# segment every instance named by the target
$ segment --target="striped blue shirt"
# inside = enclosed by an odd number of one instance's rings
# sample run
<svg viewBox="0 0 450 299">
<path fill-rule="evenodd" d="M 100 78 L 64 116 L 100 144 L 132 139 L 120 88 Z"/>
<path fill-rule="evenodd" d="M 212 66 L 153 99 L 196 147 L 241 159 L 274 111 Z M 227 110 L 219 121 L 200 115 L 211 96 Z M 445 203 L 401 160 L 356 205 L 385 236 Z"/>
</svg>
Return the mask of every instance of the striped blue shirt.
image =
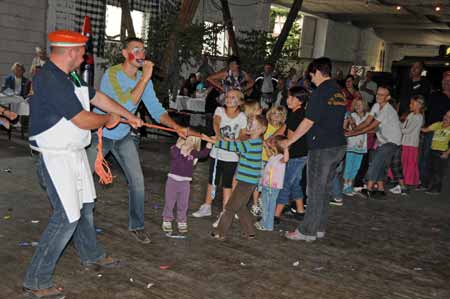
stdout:
<svg viewBox="0 0 450 299">
<path fill-rule="evenodd" d="M 216 147 L 229 151 L 238 152 L 240 156 L 238 164 L 237 180 L 247 183 L 257 185 L 259 181 L 261 175 L 262 159 L 262 155 L 263 143 L 261 138 L 256 138 L 243 141 L 220 141 L 216 143 Z"/>
</svg>

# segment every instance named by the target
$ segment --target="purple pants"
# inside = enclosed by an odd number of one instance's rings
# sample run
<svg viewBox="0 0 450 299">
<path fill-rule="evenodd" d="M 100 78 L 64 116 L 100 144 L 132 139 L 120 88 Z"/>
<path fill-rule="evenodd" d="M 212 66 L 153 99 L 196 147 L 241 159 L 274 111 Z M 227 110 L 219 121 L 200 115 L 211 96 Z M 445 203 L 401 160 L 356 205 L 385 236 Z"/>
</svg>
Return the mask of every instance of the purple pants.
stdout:
<svg viewBox="0 0 450 299">
<path fill-rule="evenodd" d="M 163 212 L 163 221 L 171 221 L 174 219 L 173 212 L 176 203 L 177 209 L 177 222 L 182 223 L 187 223 L 187 213 L 190 191 L 190 181 L 177 181 L 168 176 L 165 189 L 165 204 Z"/>
</svg>

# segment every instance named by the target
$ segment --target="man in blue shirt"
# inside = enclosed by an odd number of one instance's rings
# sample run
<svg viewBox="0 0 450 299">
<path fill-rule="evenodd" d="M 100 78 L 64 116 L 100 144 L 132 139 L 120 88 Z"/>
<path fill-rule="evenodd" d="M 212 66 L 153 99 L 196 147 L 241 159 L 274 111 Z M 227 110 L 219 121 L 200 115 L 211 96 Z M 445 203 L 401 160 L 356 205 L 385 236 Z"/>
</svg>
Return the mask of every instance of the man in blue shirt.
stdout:
<svg viewBox="0 0 450 299">
<path fill-rule="evenodd" d="M 291 137 L 286 141 L 286 145 L 292 144 L 307 133 L 308 150 L 307 185 L 308 206 L 304 221 L 296 231 L 286 233 L 287 239 L 296 240 L 312 241 L 325 236 L 325 229 L 328 218 L 328 207 L 331 182 L 335 174 L 338 163 L 343 159 L 346 148 L 346 142 L 343 127 L 344 118 L 346 111 L 346 101 L 336 81 L 331 80 L 331 59 L 323 57 L 314 60 L 308 68 L 311 80 L 317 87 L 313 92 L 307 108 L 305 117 Z"/>
<path fill-rule="evenodd" d="M 187 130 L 176 123 L 162 106 L 156 96 L 151 79 L 153 68 L 153 63 L 145 59 L 145 50 L 143 40 L 136 38 L 128 38 L 123 45 L 122 54 L 125 59 L 124 63 L 113 66 L 107 69 L 101 80 L 100 90 L 106 94 L 132 113 L 135 113 L 142 99 L 148 111 L 154 120 L 176 130 L 180 136 L 185 137 Z M 144 202 L 145 196 L 144 177 L 140 163 L 138 151 L 130 133 L 130 126 L 126 124 L 119 124 L 116 128 L 103 130 L 103 156 L 111 152 L 119 163 L 127 178 L 129 191 L 129 220 L 128 229 L 136 240 L 144 244 L 150 243 L 150 239 L 144 230 Z M 88 152 L 91 169 L 94 169 L 95 160 L 97 153 L 98 136 L 95 134 Z M 141 66 L 143 71 L 138 71 Z M 101 113 L 101 109 L 95 111 Z"/>
</svg>

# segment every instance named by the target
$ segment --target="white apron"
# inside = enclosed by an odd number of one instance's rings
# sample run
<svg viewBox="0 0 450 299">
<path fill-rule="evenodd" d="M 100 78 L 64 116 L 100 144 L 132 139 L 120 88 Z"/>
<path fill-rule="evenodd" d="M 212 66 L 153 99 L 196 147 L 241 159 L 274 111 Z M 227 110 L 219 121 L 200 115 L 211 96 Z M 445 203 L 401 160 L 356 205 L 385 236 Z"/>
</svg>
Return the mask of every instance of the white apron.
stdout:
<svg viewBox="0 0 450 299">
<path fill-rule="evenodd" d="M 80 217 L 80 211 L 85 203 L 93 202 L 96 196 L 93 178 L 90 168 L 85 149 L 91 143 L 91 134 L 90 130 L 84 130 L 77 127 L 69 120 L 62 118 L 59 122 L 47 130 L 37 135 L 30 137 L 30 140 L 34 140 L 39 147 L 31 146 L 34 150 L 41 152 L 43 157 L 44 163 L 63 206 L 70 223 L 77 221 Z M 89 111 L 90 105 L 88 88 L 84 86 L 78 87 L 75 86 L 75 93 L 82 105 L 84 110 Z"/>
</svg>

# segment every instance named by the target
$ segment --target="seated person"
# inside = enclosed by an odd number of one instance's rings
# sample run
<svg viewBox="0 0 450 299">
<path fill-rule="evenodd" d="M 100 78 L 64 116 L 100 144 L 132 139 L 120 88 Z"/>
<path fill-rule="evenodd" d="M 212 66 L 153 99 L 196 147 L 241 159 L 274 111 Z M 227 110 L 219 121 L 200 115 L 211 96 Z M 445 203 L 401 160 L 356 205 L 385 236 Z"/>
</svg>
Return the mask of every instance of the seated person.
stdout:
<svg viewBox="0 0 450 299">
<path fill-rule="evenodd" d="M 188 80 L 185 81 L 185 83 L 181 89 L 180 94 L 181 95 L 185 96 L 194 97 L 195 96 L 196 88 L 197 84 L 198 84 L 196 75 L 193 73 L 192 72 L 189 76 Z"/>
<path fill-rule="evenodd" d="M 19 95 L 25 98 L 29 94 L 30 84 L 29 80 L 23 76 L 25 72 L 25 69 L 23 65 L 17 62 L 11 67 L 12 75 L 6 77 L 3 85 L 0 91 L 3 91 L 7 89 L 11 89 L 15 93 L 13 94 Z"/>
<path fill-rule="evenodd" d="M 5 127 L 7 130 L 8 128 L 9 130 L 11 121 L 15 120 L 17 118 L 17 114 L 8 110 L 5 108 L 1 106 L 0 107 L 0 125 Z"/>
</svg>

